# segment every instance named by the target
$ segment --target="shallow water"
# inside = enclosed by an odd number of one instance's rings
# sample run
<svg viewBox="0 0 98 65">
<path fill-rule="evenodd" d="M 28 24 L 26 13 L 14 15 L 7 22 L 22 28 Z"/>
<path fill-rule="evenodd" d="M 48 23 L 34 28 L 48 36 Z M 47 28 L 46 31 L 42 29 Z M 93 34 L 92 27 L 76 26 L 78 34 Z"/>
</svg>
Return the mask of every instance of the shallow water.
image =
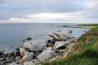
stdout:
<svg viewBox="0 0 98 65">
<path fill-rule="evenodd" d="M 49 32 L 51 32 L 62 29 L 69 29 L 73 31 L 72 35 L 70 36 L 77 37 L 78 37 L 84 33 L 84 30 L 88 30 L 87 29 L 73 28 L 66 28 L 61 26 L 64 25 L 76 25 L 74 24 L 67 24 L 63 23 L 65 24 L 62 24 L 58 23 L 60 24 L 54 23 L 56 24 L 51 24 L 49 23 L 45 24 L 37 23 L 39 24 L 31 23 L 33 24 L 26 23 L 24 24 L 0 24 L 0 48 L 14 47 L 19 46 L 23 44 L 22 40 L 26 39 L 28 37 L 32 37 L 33 40 L 42 39 L 50 39 L 50 37 L 48 35 Z"/>
</svg>

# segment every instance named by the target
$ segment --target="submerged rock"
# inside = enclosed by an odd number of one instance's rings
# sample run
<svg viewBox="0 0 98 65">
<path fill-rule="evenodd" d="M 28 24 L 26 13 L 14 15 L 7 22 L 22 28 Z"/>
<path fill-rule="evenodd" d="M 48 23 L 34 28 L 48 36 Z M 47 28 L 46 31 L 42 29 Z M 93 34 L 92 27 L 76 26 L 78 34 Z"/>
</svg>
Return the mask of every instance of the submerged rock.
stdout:
<svg viewBox="0 0 98 65">
<path fill-rule="evenodd" d="M 31 51 L 42 51 L 44 47 L 46 47 L 48 43 L 47 44 L 47 40 L 34 40 L 30 41 L 24 43 L 24 48 L 25 48 Z"/>
<path fill-rule="evenodd" d="M 58 31 L 51 33 L 50 33 L 47 35 L 58 41 L 63 41 L 69 39 L 69 35 L 73 32 L 70 30 L 58 30 Z"/>
<path fill-rule="evenodd" d="M 33 39 L 31 37 L 27 37 L 26 40 L 29 41 Z"/>
<path fill-rule="evenodd" d="M 37 56 L 37 59 L 42 62 L 43 61 L 50 59 L 54 56 L 56 55 L 55 50 L 54 52 L 50 46 L 49 48 L 46 49 L 48 50 L 43 51 L 41 54 Z"/>
</svg>

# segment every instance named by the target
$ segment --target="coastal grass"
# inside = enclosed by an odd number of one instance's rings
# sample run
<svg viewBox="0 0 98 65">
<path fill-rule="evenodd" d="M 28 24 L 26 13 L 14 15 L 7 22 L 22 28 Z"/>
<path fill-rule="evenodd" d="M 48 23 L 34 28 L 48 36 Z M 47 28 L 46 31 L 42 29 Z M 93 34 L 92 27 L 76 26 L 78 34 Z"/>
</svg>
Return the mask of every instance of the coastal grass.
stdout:
<svg viewBox="0 0 98 65">
<path fill-rule="evenodd" d="M 78 24 L 78 26 L 98 26 L 98 24 Z"/>
<path fill-rule="evenodd" d="M 95 25 L 95 27 L 91 29 L 80 37 L 74 46 L 74 51 L 71 52 L 67 57 L 68 58 L 62 59 L 62 58 L 54 60 L 55 61 L 47 61 L 41 64 L 42 65 L 98 65 L 98 24 L 92 24 L 88 25 L 90 26 L 94 25 L 93 26 Z M 87 41 L 89 42 L 86 42 Z"/>
<path fill-rule="evenodd" d="M 97 27 L 98 25 L 98 24 L 78 24 L 79 27 Z"/>
</svg>

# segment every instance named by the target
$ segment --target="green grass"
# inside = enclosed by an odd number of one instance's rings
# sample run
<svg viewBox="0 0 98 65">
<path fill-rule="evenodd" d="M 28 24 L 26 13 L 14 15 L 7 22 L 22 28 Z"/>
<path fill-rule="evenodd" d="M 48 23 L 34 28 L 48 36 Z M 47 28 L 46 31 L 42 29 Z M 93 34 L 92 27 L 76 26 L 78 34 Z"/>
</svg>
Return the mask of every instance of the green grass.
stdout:
<svg viewBox="0 0 98 65">
<path fill-rule="evenodd" d="M 61 57 L 61 59 L 57 59 L 53 61 L 49 62 L 49 61 L 42 63 L 42 65 L 98 65 L 98 35 L 97 37 L 98 31 L 98 24 L 89 24 L 90 27 L 91 25 L 95 26 L 93 25 L 97 26 L 93 28 L 84 34 L 79 38 L 77 43 L 75 44 L 74 48 L 75 50 L 70 53 L 66 59 L 62 59 Z M 88 40 L 90 40 L 87 44 L 85 41 L 87 40 L 87 34 L 89 36 Z"/>
<path fill-rule="evenodd" d="M 98 24 L 80 24 L 77 26 L 98 26 Z"/>
</svg>

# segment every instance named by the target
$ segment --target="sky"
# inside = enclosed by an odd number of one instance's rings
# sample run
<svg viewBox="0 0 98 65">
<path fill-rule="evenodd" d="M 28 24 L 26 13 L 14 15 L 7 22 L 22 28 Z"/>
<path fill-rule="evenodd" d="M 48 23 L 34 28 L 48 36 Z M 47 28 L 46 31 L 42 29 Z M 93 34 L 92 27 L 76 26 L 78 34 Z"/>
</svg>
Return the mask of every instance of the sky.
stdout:
<svg viewBox="0 0 98 65">
<path fill-rule="evenodd" d="M 98 0 L 0 0 L 0 23 L 98 23 Z"/>
</svg>

